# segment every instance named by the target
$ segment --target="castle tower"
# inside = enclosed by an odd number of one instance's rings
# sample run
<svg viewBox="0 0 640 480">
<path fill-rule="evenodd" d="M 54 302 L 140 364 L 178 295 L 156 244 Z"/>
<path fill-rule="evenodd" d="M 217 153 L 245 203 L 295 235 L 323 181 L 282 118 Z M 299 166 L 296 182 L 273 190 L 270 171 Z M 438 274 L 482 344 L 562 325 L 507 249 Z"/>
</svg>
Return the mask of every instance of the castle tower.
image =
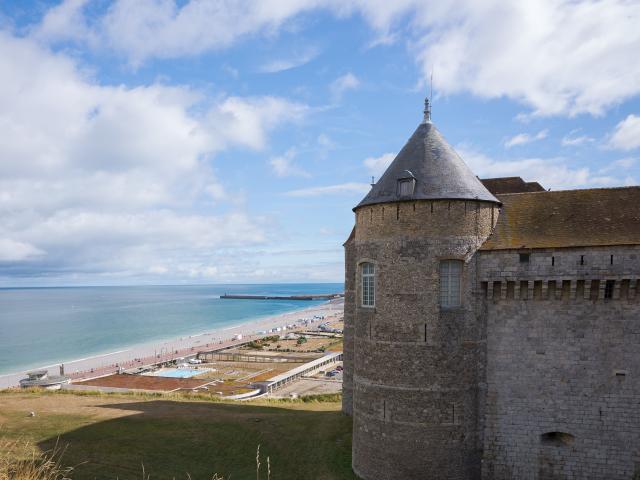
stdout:
<svg viewBox="0 0 640 480">
<path fill-rule="evenodd" d="M 353 469 L 362 479 L 471 479 L 480 477 L 482 449 L 482 404 L 485 357 L 484 330 L 473 298 L 477 286 L 474 254 L 491 233 L 497 220 L 500 203 L 479 181 L 431 122 L 427 100 L 424 119 L 384 174 L 355 209 L 355 229 L 346 244 L 345 359 L 344 412 L 353 415 Z"/>
</svg>

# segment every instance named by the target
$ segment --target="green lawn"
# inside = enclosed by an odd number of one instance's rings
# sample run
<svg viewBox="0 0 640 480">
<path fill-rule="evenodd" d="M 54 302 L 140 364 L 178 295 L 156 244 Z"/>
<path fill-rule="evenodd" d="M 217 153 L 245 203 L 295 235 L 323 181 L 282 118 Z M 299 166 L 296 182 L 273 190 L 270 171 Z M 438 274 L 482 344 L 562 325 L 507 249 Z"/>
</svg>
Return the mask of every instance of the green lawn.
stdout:
<svg viewBox="0 0 640 480">
<path fill-rule="evenodd" d="M 60 444 L 68 446 L 63 459 L 67 465 L 78 465 L 73 478 L 77 480 L 92 479 L 141 479 L 143 466 L 152 479 L 185 479 L 188 472 L 193 480 L 209 480 L 215 472 L 229 479 L 255 479 L 256 447 L 260 445 L 264 474 L 260 477 L 266 479 L 266 457 L 270 456 L 272 479 L 355 479 L 350 467 L 351 455 L 351 419 L 340 414 L 338 402 L 314 403 L 276 403 L 270 404 L 220 403 L 183 399 L 123 396 L 119 395 L 81 396 L 68 394 L 2 393 L 0 397 L 0 436 L 7 440 L 20 438 L 30 441 L 43 451 L 51 449 L 59 437 Z M 29 417 L 29 411 L 37 412 L 35 417 Z"/>
</svg>

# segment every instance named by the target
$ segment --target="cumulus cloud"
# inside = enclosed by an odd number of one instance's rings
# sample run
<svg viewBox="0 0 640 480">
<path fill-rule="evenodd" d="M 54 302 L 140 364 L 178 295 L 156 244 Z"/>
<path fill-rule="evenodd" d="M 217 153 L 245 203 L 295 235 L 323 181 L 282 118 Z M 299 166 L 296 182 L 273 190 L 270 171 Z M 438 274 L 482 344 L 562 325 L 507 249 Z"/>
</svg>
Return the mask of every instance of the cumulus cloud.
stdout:
<svg viewBox="0 0 640 480">
<path fill-rule="evenodd" d="M 282 155 L 271 158 L 269 162 L 274 173 L 279 177 L 299 176 L 304 177 L 310 177 L 309 173 L 300 167 L 294 164 L 294 160 L 297 155 L 297 152 L 295 148 L 291 148 Z"/>
<path fill-rule="evenodd" d="M 363 162 L 365 166 L 373 177 L 380 177 L 385 171 L 394 159 L 397 154 L 393 153 L 386 153 L 378 157 L 370 157 L 366 158 Z"/>
<path fill-rule="evenodd" d="M 39 40 L 49 42 L 54 42 L 72 40 L 88 43 L 95 46 L 98 40 L 97 35 L 88 24 L 83 12 L 84 7 L 87 5 L 89 0 L 64 0 L 64 1 L 48 10 L 40 23 L 32 29 L 32 35 Z"/>
<path fill-rule="evenodd" d="M 276 97 L 220 97 L 212 103 L 191 88 L 154 84 L 132 88 L 100 84 L 85 76 L 67 56 L 50 52 L 31 39 L 0 33 L 0 146 L 0 258 L 3 273 L 16 276 L 81 274 L 85 272 L 100 275 L 136 275 L 164 269 L 175 275 L 187 264 L 203 273 L 217 250 L 264 242 L 270 232 L 265 222 L 240 210 L 215 213 L 215 204 L 227 200 L 224 187 L 213 173 L 212 159 L 218 151 L 230 148 L 261 149 L 266 146 L 269 133 L 283 123 L 298 121 L 308 109 L 303 105 Z"/>
<path fill-rule="evenodd" d="M 343 95 L 346 91 L 351 90 L 357 89 L 360 85 L 360 80 L 353 74 L 350 72 L 337 78 L 331 83 L 330 88 L 331 94 L 334 101 L 340 101 Z"/>
<path fill-rule="evenodd" d="M 640 13 L 640 4 L 623 0 L 566 2 L 555 0 L 542 0 L 538 2 L 516 2 L 460 0 L 436 4 L 415 11 L 413 22 L 418 30 L 415 51 L 425 79 L 432 70 L 436 72 L 433 83 L 440 93 L 448 94 L 466 91 L 484 98 L 507 97 L 530 106 L 536 115 L 575 115 L 580 113 L 601 114 L 608 108 L 638 94 L 640 90 L 640 64 L 630 64 L 627 58 L 633 58 L 640 45 L 640 30 L 636 29 Z"/>
<path fill-rule="evenodd" d="M 504 144 L 506 148 L 510 148 L 515 146 L 522 145 L 541 140 L 547 137 L 548 133 L 547 129 L 541 131 L 534 135 L 526 133 L 521 133 L 514 136 L 506 140 Z"/>
<path fill-rule="evenodd" d="M 622 121 L 618 123 L 609 141 L 609 145 L 613 148 L 627 151 L 635 149 L 640 147 L 640 116 L 630 114 Z"/>
<path fill-rule="evenodd" d="M 525 158 L 514 160 L 498 160 L 490 157 L 466 145 L 460 145 L 455 148 L 471 169 L 481 178 L 490 178 L 510 176 L 519 176 L 528 181 L 537 181 L 546 188 L 557 189 L 565 189 L 598 186 L 614 186 L 632 183 L 631 179 L 605 175 L 601 172 L 593 172 L 589 167 L 572 167 L 565 158 Z"/>
<path fill-rule="evenodd" d="M 285 195 L 295 197 L 311 197 L 333 195 L 364 195 L 371 189 L 370 185 L 362 183 L 350 182 L 335 185 L 312 187 L 303 189 L 293 190 L 285 193 Z"/>
<path fill-rule="evenodd" d="M 179 3 L 173 0 L 116 0 L 101 17 L 93 22 L 93 33 L 100 37 L 100 43 L 126 55 L 134 65 L 151 58 L 169 58 L 225 48 L 249 36 L 272 34 L 300 15 L 319 9 L 327 10 L 340 18 L 358 14 L 371 26 L 375 37 L 383 43 L 402 35 L 422 72 L 424 81 L 435 71 L 434 86 L 439 93 L 444 95 L 466 92 L 485 98 L 507 97 L 529 106 L 535 115 L 551 115 L 602 114 L 606 109 L 640 93 L 640 62 L 628 62 L 640 49 L 640 30 L 637 25 L 640 14 L 640 3 L 622 0 L 584 1 L 541 0 L 536 2 L 505 2 L 501 0 L 457 0 L 446 2 L 431 0 L 402 0 L 391 2 L 379 0 L 301 0 L 284 2 L 277 0 L 244 0 L 230 3 L 193 0 Z M 80 0 L 67 0 L 43 24 L 41 34 L 55 39 L 55 34 L 81 36 L 83 21 L 78 15 L 84 3 Z"/>
</svg>

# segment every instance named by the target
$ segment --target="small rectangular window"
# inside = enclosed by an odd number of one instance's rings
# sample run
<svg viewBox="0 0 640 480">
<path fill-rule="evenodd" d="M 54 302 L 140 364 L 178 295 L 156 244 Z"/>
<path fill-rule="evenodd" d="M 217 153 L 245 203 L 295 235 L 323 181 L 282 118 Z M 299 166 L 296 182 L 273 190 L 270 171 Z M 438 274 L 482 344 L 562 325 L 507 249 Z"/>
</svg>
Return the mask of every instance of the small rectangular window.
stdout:
<svg viewBox="0 0 640 480">
<path fill-rule="evenodd" d="M 611 299 L 613 298 L 613 294 L 615 282 L 614 280 L 606 280 L 605 285 L 604 298 L 607 299 Z"/>
<path fill-rule="evenodd" d="M 519 256 L 519 262 L 522 263 L 529 263 L 530 259 L 530 254 L 526 253 L 520 253 Z"/>
<path fill-rule="evenodd" d="M 375 265 L 372 263 L 363 263 L 361 266 L 361 280 L 362 302 L 363 307 L 375 307 Z"/>
<path fill-rule="evenodd" d="M 580 258 L 580 265 L 584 265 L 584 255 L 581 255 Z"/>
<path fill-rule="evenodd" d="M 445 308 L 453 308 L 461 305 L 461 286 L 462 266 L 463 262 L 458 260 L 445 260 L 440 263 L 440 305 Z"/>
</svg>

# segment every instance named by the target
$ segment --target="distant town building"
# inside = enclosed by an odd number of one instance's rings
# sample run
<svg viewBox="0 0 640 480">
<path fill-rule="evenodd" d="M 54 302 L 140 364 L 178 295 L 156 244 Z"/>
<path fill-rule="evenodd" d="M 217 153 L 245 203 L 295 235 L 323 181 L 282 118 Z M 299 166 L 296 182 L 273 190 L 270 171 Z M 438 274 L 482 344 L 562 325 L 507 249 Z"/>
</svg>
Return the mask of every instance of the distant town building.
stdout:
<svg viewBox="0 0 640 480">
<path fill-rule="evenodd" d="M 640 479 L 640 187 L 547 191 L 537 182 L 526 183 L 519 177 L 478 180 L 432 123 L 427 102 L 425 118 L 381 178 L 355 208 L 355 228 L 345 244 L 346 274 L 343 412 L 353 415 L 353 469 L 362 479 Z"/>
</svg>

